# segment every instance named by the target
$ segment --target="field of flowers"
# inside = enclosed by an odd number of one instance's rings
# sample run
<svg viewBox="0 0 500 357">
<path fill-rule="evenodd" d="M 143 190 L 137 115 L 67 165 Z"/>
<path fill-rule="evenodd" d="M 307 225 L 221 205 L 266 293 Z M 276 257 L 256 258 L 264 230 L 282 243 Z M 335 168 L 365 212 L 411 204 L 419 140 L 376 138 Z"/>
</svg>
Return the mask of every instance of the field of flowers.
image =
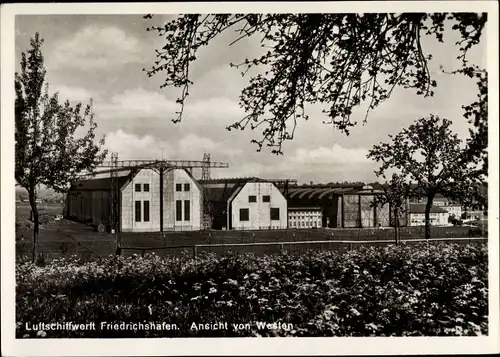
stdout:
<svg viewBox="0 0 500 357">
<path fill-rule="evenodd" d="M 407 246 L 369 247 L 341 254 L 330 251 L 312 251 L 299 254 L 257 256 L 249 254 L 208 255 L 194 259 L 187 256 L 168 259 L 152 256 L 144 257 L 111 257 L 98 261 L 84 263 L 73 260 L 59 260 L 39 268 L 28 263 L 18 263 L 16 270 L 16 337 L 86 337 L 90 338 L 137 337 L 240 336 L 408 336 L 483 335 L 488 333 L 488 316 L 487 246 L 483 243 L 472 244 L 427 244 Z M 95 323 L 95 329 L 65 329 L 38 331 L 33 327 L 38 323 Z M 138 327 L 153 324 L 158 327 L 162 323 L 174 327 L 167 329 Z M 113 322 L 122 323 L 122 328 L 103 328 Z M 135 328 L 124 328 L 124 323 L 143 323 Z"/>
</svg>

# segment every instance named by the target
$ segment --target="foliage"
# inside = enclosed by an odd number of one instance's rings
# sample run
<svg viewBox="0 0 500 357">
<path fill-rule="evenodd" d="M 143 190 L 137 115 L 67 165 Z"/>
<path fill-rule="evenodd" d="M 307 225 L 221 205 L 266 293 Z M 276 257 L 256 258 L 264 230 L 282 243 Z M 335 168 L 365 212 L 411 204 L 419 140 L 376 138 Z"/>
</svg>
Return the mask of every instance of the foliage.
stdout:
<svg viewBox="0 0 500 357">
<path fill-rule="evenodd" d="M 147 30 L 156 32 L 165 40 L 163 48 L 156 50 L 157 60 L 149 70 L 145 70 L 149 77 L 163 72 L 165 80 L 161 87 L 171 86 L 183 89 L 177 101 L 180 107 L 174 122 L 180 121 L 192 81 L 190 77 L 190 65 L 196 60 L 199 49 L 210 44 L 216 38 L 229 31 L 235 32 L 239 36 L 231 44 L 245 38 L 256 37 L 261 40 L 262 54 L 231 66 L 241 69 L 242 77 L 250 70 L 259 70 L 249 79 L 249 85 L 243 89 L 240 98 L 240 104 L 247 116 L 227 128 L 238 129 L 264 127 L 261 138 L 254 141 L 260 150 L 264 144 L 272 148 L 273 153 L 282 154 L 282 142 L 293 139 L 297 121 L 309 119 L 305 111 L 306 104 L 315 103 L 328 106 L 323 111 L 327 118 L 326 122 L 347 134 L 356 123 L 351 117 L 353 109 L 363 103 L 369 104 L 365 119 L 369 111 L 390 97 L 396 86 L 415 89 L 417 95 L 433 96 L 433 88 L 437 86 L 428 68 L 428 62 L 433 56 L 421 46 L 422 36 L 433 36 L 442 43 L 445 24 L 449 23 L 460 35 L 460 40 L 456 43 L 464 70 L 470 67 L 467 61 L 467 52 L 479 42 L 488 18 L 486 13 L 426 13 L 314 14 L 186 14 L 159 26 L 150 26 Z"/>
<path fill-rule="evenodd" d="M 188 257 L 162 259 L 157 256 L 121 258 L 116 257 L 85 263 L 70 259 L 53 262 L 44 267 L 37 267 L 29 263 L 18 263 L 16 269 L 16 337 L 37 337 L 37 331 L 26 331 L 26 324 L 37 321 L 54 322 L 97 322 L 97 331 L 45 331 L 47 337 L 99 337 L 278 336 L 415 336 L 483 335 L 488 333 L 488 310 L 487 247 L 483 244 L 426 244 L 366 248 L 341 254 L 330 251 L 311 251 L 297 255 L 272 255 L 230 254 L 220 257 L 209 255 L 196 259 Z M 165 322 L 178 325 L 178 330 L 165 331 L 125 330 L 121 331 L 99 330 L 100 321 Z M 228 330 L 190 330 L 191 323 L 218 322 L 229 322 Z M 290 323 L 294 325 L 289 329 L 257 329 L 255 321 Z M 251 329 L 233 330 L 231 323 L 251 323 Z"/>
<path fill-rule="evenodd" d="M 446 197 L 467 205 L 471 203 L 475 195 L 475 189 L 482 178 L 482 170 L 478 169 L 477 161 L 469 161 L 465 159 L 469 149 L 461 147 L 462 141 L 450 128 L 452 121 L 431 114 L 429 117 L 419 119 L 413 124 L 396 135 L 388 135 L 392 142 L 375 145 L 368 153 L 368 157 L 381 164 L 380 168 L 376 171 L 376 175 L 384 177 L 386 172 L 390 170 L 396 170 L 400 176 L 408 182 L 417 184 L 411 191 L 411 195 L 415 197 L 425 197 L 427 201 L 425 214 L 426 218 L 426 238 L 429 238 L 429 214 L 435 195 L 440 192 Z"/>
<path fill-rule="evenodd" d="M 477 79 L 478 92 L 476 101 L 468 105 L 463 105 L 464 113 L 464 117 L 474 126 L 470 129 L 470 137 L 467 142 L 467 150 L 464 160 L 469 161 L 474 161 L 482 164 L 480 173 L 486 177 L 488 174 L 488 155 L 487 151 L 488 145 L 488 76 L 486 70 L 481 70 L 476 66 L 474 66 L 458 71 L 472 78 L 473 77 Z"/>
<path fill-rule="evenodd" d="M 75 180 L 78 174 L 85 170 L 92 172 L 104 158 L 107 150 L 101 151 L 101 147 L 104 143 L 104 137 L 97 146 L 94 142 L 96 125 L 92 111 L 92 100 L 85 108 L 82 113 L 82 103 L 72 106 L 68 100 L 61 105 L 57 93 L 50 95 L 47 81 L 42 48 L 43 41 L 37 32 L 30 42 L 31 47 L 28 52 L 21 55 L 21 71 L 15 74 L 15 178 L 18 184 L 27 190 L 34 217 L 33 242 L 35 248 L 38 231 L 39 220 L 36 200 L 38 195 L 37 188 L 41 185 L 52 188 L 58 192 L 65 191 L 71 181 Z M 84 129 L 88 126 L 85 134 L 81 137 L 76 136 L 75 132 L 79 129 Z M 33 258 L 36 250 L 33 249 Z"/>
</svg>

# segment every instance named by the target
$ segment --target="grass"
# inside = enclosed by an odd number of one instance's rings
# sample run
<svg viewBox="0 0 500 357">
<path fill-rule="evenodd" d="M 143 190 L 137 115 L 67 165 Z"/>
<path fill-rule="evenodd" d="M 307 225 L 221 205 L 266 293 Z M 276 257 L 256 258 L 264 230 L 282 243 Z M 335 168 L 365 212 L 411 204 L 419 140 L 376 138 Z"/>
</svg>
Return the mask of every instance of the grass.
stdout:
<svg viewBox="0 0 500 357">
<path fill-rule="evenodd" d="M 203 244 L 215 244 L 298 241 L 323 240 L 393 240 L 394 232 L 393 228 L 355 229 L 344 229 L 300 229 L 245 231 L 216 231 L 129 233 L 121 233 L 121 241 L 124 246 L 144 247 L 156 247 Z M 96 232 L 94 228 L 88 225 L 68 220 L 53 221 L 55 216 L 62 213 L 63 206 L 59 204 L 41 204 L 40 209 L 43 223 L 40 229 L 38 251 L 42 260 L 46 261 L 58 257 L 76 254 L 82 258 L 88 260 L 104 257 L 115 253 L 117 235 Z M 16 248 L 18 257 L 30 256 L 32 246 L 31 239 L 33 224 L 29 219 L 30 205 L 21 203 L 16 205 Z M 474 230 L 473 236 L 481 236 L 480 228 L 458 227 L 432 227 L 432 237 L 468 237 L 470 229 Z M 401 230 L 402 239 L 423 238 L 423 227 L 408 227 Z M 234 248 L 232 250 L 259 253 L 273 253 L 279 251 L 279 246 Z M 300 249 L 308 248 L 346 250 L 346 245 L 328 245 L 301 246 Z M 179 248 L 167 250 L 158 249 L 154 252 L 163 255 L 177 255 L 185 250 Z M 214 252 L 227 252 L 229 249 L 213 248 L 203 250 Z M 142 251 L 122 251 L 126 256 Z M 287 249 L 299 249 L 288 247 Z"/>
</svg>

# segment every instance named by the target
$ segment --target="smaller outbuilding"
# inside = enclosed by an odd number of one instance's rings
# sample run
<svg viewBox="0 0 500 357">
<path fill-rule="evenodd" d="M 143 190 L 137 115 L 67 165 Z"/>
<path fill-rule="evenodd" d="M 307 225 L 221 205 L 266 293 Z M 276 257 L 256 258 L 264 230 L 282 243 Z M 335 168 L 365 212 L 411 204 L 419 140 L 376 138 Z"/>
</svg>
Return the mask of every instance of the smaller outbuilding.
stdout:
<svg viewBox="0 0 500 357">
<path fill-rule="evenodd" d="M 293 206 L 288 208 L 288 224 L 289 228 L 295 229 L 310 228 L 322 228 L 322 208 L 318 206 Z"/>
</svg>

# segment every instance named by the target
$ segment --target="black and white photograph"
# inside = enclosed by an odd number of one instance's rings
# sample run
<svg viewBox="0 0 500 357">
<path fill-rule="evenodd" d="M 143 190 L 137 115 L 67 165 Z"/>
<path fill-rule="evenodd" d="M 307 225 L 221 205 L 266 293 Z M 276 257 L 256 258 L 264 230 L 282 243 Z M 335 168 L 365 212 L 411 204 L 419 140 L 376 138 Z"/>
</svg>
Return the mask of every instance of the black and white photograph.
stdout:
<svg viewBox="0 0 500 357">
<path fill-rule="evenodd" d="M 498 3 L 491 1 L 340 2 L 11 4 L 2 5 L 1 67 L 2 305 L 2 350 L 9 356 L 67 355 L 228 354 L 387 354 L 500 352 L 498 305 Z"/>
</svg>

